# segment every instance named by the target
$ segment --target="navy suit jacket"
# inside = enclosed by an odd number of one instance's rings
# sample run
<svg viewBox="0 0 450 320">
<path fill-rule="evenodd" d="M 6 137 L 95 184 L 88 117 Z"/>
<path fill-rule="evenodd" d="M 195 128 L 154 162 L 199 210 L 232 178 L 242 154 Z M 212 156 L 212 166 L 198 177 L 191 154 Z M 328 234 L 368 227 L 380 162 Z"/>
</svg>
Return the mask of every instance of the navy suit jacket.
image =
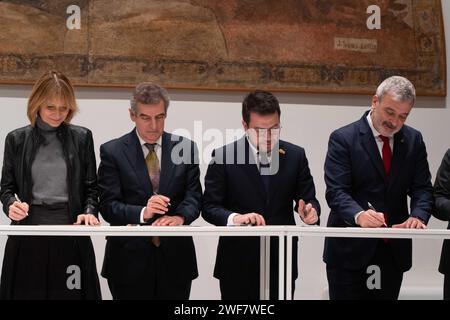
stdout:
<svg viewBox="0 0 450 320">
<path fill-rule="evenodd" d="M 320 215 L 320 206 L 315 196 L 315 188 L 303 148 L 280 140 L 278 153 L 279 159 L 279 171 L 270 178 L 269 193 L 266 192 L 247 139 L 244 137 L 239 140 L 214 151 L 212 161 L 208 168 L 205 179 L 205 189 L 202 216 L 207 222 L 219 226 L 227 226 L 227 219 L 231 213 L 260 213 L 264 218 L 267 225 L 295 225 L 293 207 L 296 202 L 295 211 L 297 208 L 297 201 L 301 199 L 313 205 Z M 218 247 L 214 276 L 219 279 L 230 279 L 247 281 L 251 275 L 259 275 L 259 237 L 220 237 Z M 294 240 L 294 276 L 297 275 L 296 259 L 297 249 L 297 244 Z M 277 245 L 271 255 L 277 262 Z"/>
<path fill-rule="evenodd" d="M 327 227 L 357 227 L 354 218 L 357 213 L 368 209 L 368 201 L 379 211 L 387 214 L 388 226 L 401 223 L 407 220 L 409 216 L 416 217 L 427 223 L 433 208 L 433 191 L 426 150 L 421 133 L 405 124 L 400 131 L 394 135 L 394 145 L 390 176 L 386 176 L 381 156 L 371 129 L 366 119 L 368 112 L 359 120 L 335 131 L 330 136 L 325 166 L 326 198 L 331 211 L 328 220 Z M 324 261 L 330 266 L 356 270 L 364 268 L 374 255 L 378 239 L 325 238 Z M 401 270 L 406 271 L 412 266 L 412 241 L 408 239 L 390 239 L 396 261 Z M 411 197 L 409 213 L 407 204 L 407 196 Z"/>
<path fill-rule="evenodd" d="M 446 221 L 450 221 L 450 148 L 446 153 L 437 172 L 436 177 L 434 188 L 435 204 L 436 209 L 433 213 L 435 217 L 441 220 Z M 450 239 L 444 240 L 441 254 L 441 258 L 439 267 L 439 271 L 444 274 L 450 275 Z M 450 224 L 449 222 L 447 229 L 450 229 Z"/>
<path fill-rule="evenodd" d="M 104 219 L 114 226 L 121 226 L 131 224 L 140 224 L 140 215 L 142 208 L 146 206 L 148 199 L 153 195 L 153 191 L 141 146 L 135 128 L 132 132 L 102 145 L 100 149 L 101 162 L 99 167 L 100 211 Z M 171 199 L 171 205 L 166 215 L 183 215 L 187 226 L 199 217 L 202 191 L 199 179 L 200 174 L 195 144 L 190 140 L 163 132 L 162 139 L 161 172 L 159 189 L 158 193 L 167 196 Z M 150 262 L 146 261 L 151 245 L 150 237 L 108 237 L 105 253 L 102 275 L 117 282 L 124 283 L 137 282 L 152 271 L 146 269 Z M 161 248 L 168 271 L 173 274 L 174 281 L 192 279 L 198 276 L 195 250 L 192 237 L 161 237 Z M 173 150 L 183 158 L 183 163 L 175 163 L 170 159 Z M 150 220 L 148 224 L 152 223 L 157 217 Z"/>
</svg>

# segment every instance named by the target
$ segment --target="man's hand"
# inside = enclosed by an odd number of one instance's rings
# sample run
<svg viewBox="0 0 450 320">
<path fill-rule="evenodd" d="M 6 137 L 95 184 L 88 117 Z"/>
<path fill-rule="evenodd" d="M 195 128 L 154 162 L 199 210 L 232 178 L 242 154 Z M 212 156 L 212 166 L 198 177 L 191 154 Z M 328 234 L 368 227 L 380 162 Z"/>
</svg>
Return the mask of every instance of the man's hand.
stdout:
<svg viewBox="0 0 450 320">
<path fill-rule="evenodd" d="M 169 210 L 168 207 L 170 200 L 168 197 L 161 195 L 153 195 L 148 201 L 143 215 L 144 221 L 148 220 L 154 217 L 156 214 L 163 215 Z"/>
<path fill-rule="evenodd" d="M 363 228 L 378 228 L 384 226 L 386 226 L 385 218 L 383 213 L 374 211 L 374 210 L 369 209 L 369 210 L 362 212 L 358 217 L 356 223 Z"/>
<path fill-rule="evenodd" d="M 180 226 L 184 224 L 185 219 L 183 216 L 179 215 L 174 215 L 176 216 L 162 216 L 160 217 L 152 223 L 152 226 Z"/>
<path fill-rule="evenodd" d="M 91 226 L 96 226 L 100 225 L 100 223 L 97 217 L 96 217 L 92 214 L 81 214 L 77 216 L 77 221 L 73 224 L 76 225 L 81 225 L 83 224 Z"/>
<path fill-rule="evenodd" d="M 15 201 L 14 203 L 9 206 L 9 209 L 8 216 L 11 220 L 16 221 L 20 221 L 24 219 L 28 216 L 29 206 L 27 203 L 23 202 Z"/>
<path fill-rule="evenodd" d="M 409 217 L 406 221 L 400 224 L 393 225 L 392 228 L 397 228 L 416 229 L 426 229 L 427 227 L 420 219 L 413 217 Z"/>
<path fill-rule="evenodd" d="M 236 214 L 233 219 L 233 223 L 236 225 L 251 225 L 262 226 L 266 225 L 265 220 L 263 216 L 257 213 L 248 213 L 246 214 Z"/>
<path fill-rule="evenodd" d="M 318 215 L 316 210 L 312 205 L 311 203 L 307 204 L 306 204 L 304 200 L 300 199 L 298 203 L 298 213 L 302 221 L 306 224 L 311 225 L 315 224 L 318 220 Z"/>
</svg>

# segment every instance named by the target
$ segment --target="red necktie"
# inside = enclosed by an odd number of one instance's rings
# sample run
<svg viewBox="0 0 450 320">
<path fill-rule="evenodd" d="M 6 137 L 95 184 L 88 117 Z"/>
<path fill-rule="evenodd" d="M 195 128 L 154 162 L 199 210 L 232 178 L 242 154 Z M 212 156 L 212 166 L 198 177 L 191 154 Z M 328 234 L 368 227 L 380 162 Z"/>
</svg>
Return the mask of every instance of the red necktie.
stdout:
<svg viewBox="0 0 450 320">
<path fill-rule="evenodd" d="M 391 167 L 392 152 L 389 141 L 389 137 L 387 137 L 380 135 L 379 137 L 382 139 L 383 143 L 382 151 L 382 155 L 385 171 L 387 176 L 389 176 Z"/>
<path fill-rule="evenodd" d="M 381 138 L 383 142 L 382 153 L 383 162 L 385 171 L 387 176 L 389 176 L 391 167 L 392 153 L 392 152 L 389 141 L 389 137 L 384 136 L 380 135 L 379 137 Z M 385 211 L 384 216 L 386 224 L 388 223 L 388 216 L 386 212 Z M 383 239 L 385 243 L 389 243 L 389 239 L 384 238 L 386 239 Z"/>
</svg>

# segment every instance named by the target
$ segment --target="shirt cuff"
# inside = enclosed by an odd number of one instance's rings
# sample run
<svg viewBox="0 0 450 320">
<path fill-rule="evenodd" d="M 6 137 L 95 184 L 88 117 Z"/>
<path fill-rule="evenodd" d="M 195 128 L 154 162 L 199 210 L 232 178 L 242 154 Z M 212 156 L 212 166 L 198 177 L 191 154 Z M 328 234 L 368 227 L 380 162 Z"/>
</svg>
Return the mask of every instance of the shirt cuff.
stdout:
<svg viewBox="0 0 450 320">
<path fill-rule="evenodd" d="M 230 214 L 227 220 L 227 226 L 234 226 L 236 225 L 233 220 L 236 215 L 237 217 L 237 213 L 234 213 Z"/>
<path fill-rule="evenodd" d="M 144 218 L 144 212 L 146 208 L 147 207 L 143 207 L 142 211 L 141 209 L 140 218 L 140 223 L 145 223 Z"/>
<path fill-rule="evenodd" d="M 354 220 L 356 225 L 359 225 L 357 222 L 358 217 L 365 211 L 361 211 L 359 212 L 354 216 Z"/>
</svg>

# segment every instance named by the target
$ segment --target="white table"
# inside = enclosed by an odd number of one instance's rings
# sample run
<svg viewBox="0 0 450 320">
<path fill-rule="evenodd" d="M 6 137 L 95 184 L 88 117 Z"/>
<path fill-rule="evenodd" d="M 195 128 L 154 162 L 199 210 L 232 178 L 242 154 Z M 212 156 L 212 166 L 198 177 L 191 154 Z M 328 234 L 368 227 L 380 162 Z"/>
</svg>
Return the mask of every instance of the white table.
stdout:
<svg viewBox="0 0 450 320">
<path fill-rule="evenodd" d="M 306 227 L 294 226 L 235 227 L 195 226 L 163 227 L 141 226 L 101 226 L 97 227 L 79 226 L 35 226 L 5 225 L 0 227 L 0 235 L 61 236 L 257 236 L 261 237 L 260 256 L 260 265 L 261 269 L 260 276 L 260 298 L 265 301 L 269 298 L 270 278 L 270 237 L 275 236 L 279 238 L 279 300 L 292 300 L 292 240 L 293 236 L 304 237 L 342 237 L 365 238 L 402 238 L 425 239 L 450 239 L 450 230 L 438 229 L 415 230 L 411 229 L 399 229 L 383 228 L 373 229 L 351 228 Z M 286 269 L 286 289 L 284 283 L 285 271 Z M 284 256 L 287 252 L 285 269 Z M 288 238 L 285 247 L 284 237 Z"/>
</svg>

